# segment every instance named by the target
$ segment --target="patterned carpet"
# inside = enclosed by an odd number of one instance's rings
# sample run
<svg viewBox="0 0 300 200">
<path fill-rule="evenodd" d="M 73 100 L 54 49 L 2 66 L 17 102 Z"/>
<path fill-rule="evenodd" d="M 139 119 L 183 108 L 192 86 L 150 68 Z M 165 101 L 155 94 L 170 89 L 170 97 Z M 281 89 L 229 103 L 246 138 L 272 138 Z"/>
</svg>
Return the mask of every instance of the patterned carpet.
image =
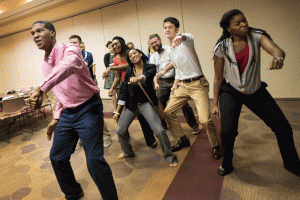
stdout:
<svg viewBox="0 0 300 200">
<path fill-rule="evenodd" d="M 187 195 L 185 199 L 280 199 L 300 199 L 300 178 L 295 176 L 284 170 L 275 137 L 269 128 L 256 116 L 246 108 L 243 108 L 240 120 L 239 133 L 235 144 L 234 155 L 234 163 L 235 171 L 224 178 L 222 188 L 216 192 L 221 195 L 217 198 L 212 196 L 203 198 Z M 202 171 L 203 163 L 190 157 L 191 152 L 199 154 L 204 157 L 210 157 L 209 144 L 205 132 L 197 137 L 191 134 L 191 128 L 182 120 L 182 125 L 191 142 L 197 145 L 190 148 L 186 148 L 176 153 L 180 164 L 174 169 L 170 168 L 163 159 L 163 155 L 159 147 L 152 149 L 146 146 L 139 124 L 135 119 L 130 128 L 131 142 L 137 157 L 123 160 L 116 159 L 121 152 L 116 133 L 116 125 L 111 118 L 105 118 L 113 142 L 111 146 L 105 149 L 105 158 L 111 167 L 120 199 L 128 200 L 141 199 L 157 200 L 162 199 L 169 199 L 167 191 L 177 180 L 175 177 L 180 175 L 184 169 L 197 166 Z M 55 178 L 49 159 L 49 152 L 52 143 L 46 140 L 45 129 L 51 120 L 51 115 L 47 114 L 47 119 L 38 120 L 37 130 L 33 134 L 27 129 L 19 130 L 18 122 L 12 127 L 11 144 L 0 140 L 0 200 L 20 199 L 37 200 L 50 200 L 57 199 L 63 196 Z M 100 198 L 99 192 L 88 173 L 83 149 L 81 148 L 72 155 L 71 162 L 76 177 L 86 193 L 82 200 L 95 200 Z M 293 128 L 296 147 L 300 155 L 300 101 L 278 101 L 279 104 Z M 178 191 L 184 191 L 198 193 L 202 191 L 205 184 L 197 184 L 200 174 L 191 172 L 192 178 L 188 175 L 184 181 L 185 176 L 181 176 L 182 181 L 194 183 L 198 185 L 193 191 L 187 189 L 190 184 L 182 184 Z M 104 101 L 104 111 L 110 112 L 111 106 L 109 101 Z M 168 131 L 171 144 L 176 143 Z M 215 177 L 217 167 L 210 172 Z M 218 166 L 221 161 L 212 161 Z M 1 135 L 5 134 L 1 128 Z M 202 140 L 201 144 L 196 141 Z M 105 116 L 110 117 L 107 112 Z"/>
</svg>

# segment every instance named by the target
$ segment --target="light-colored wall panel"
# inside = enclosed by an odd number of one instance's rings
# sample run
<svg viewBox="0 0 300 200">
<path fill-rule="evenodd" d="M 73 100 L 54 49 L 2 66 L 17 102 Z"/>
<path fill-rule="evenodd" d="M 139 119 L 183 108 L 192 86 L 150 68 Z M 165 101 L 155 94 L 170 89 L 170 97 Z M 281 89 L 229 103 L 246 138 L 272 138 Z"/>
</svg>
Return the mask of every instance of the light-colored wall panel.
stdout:
<svg viewBox="0 0 300 200">
<path fill-rule="evenodd" d="M 99 87 L 103 89 L 102 70 L 104 69 L 103 60 L 104 53 L 108 52 L 105 47 L 106 42 L 117 35 L 122 36 L 127 42 L 132 41 L 137 48 L 141 48 L 146 54 L 147 50 L 147 43 L 149 35 L 153 33 L 158 33 L 162 38 L 164 44 L 168 44 L 163 32 L 162 24 L 165 17 L 172 16 L 178 18 L 181 24 L 180 32 L 188 32 L 194 35 L 195 41 L 195 46 L 198 53 L 203 70 L 211 85 L 210 97 L 212 97 L 212 88 L 214 71 L 212 58 L 214 46 L 222 31 L 218 24 L 223 14 L 227 11 L 234 8 L 240 8 L 245 14 L 251 26 L 264 29 L 271 35 L 274 40 L 287 54 L 284 69 L 275 71 L 269 71 L 264 68 L 271 62 L 271 57 L 264 52 L 262 54 L 262 79 L 266 81 L 269 85 L 268 89 L 274 97 L 281 98 L 300 98 L 300 92 L 298 88 L 300 84 L 299 75 L 299 65 L 300 61 L 298 52 L 300 51 L 299 40 L 300 29 L 298 25 L 300 18 L 299 11 L 300 5 L 298 0 L 279 1 L 263 0 L 264 1 L 255 0 L 250 2 L 245 0 L 229 0 L 225 2 L 218 0 L 207 1 L 199 0 L 176 0 L 172 1 L 168 0 L 164 1 L 154 0 L 150 1 L 142 0 L 131 0 L 125 2 L 59 21 L 54 23 L 57 31 L 57 39 L 59 42 L 68 43 L 69 36 L 76 33 L 82 36 L 88 51 L 92 51 L 97 67 L 96 73 L 99 83 Z M 44 80 L 42 75 L 41 66 L 44 55 L 44 51 L 39 50 L 33 42 L 17 38 L 13 35 L 0 39 L 0 54 L 1 62 L 0 64 L 1 80 L 8 80 L 0 84 L 0 92 L 12 89 L 16 89 L 24 80 L 18 75 L 25 69 L 18 69 L 18 67 L 23 61 L 19 61 L 20 57 L 31 57 L 14 54 L 27 54 L 23 51 L 27 49 L 31 52 L 33 63 L 33 70 L 29 69 L 30 74 L 35 74 L 35 80 L 38 85 Z M 50 19 L 54 12 L 50 11 L 43 14 L 42 13 L 22 19 L 22 23 L 31 25 L 34 19 L 38 18 L 43 19 Z M 104 99 L 107 97 L 107 91 L 102 90 L 101 95 Z M 56 12 L 60 19 L 66 17 L 58 12 Z M 0 28 L 1 32 L 6 31 L 4 26 Z M 80 13 L 79 6 L 75 12 Z M 13 25 L 18 26 L 19 22 Z M 82 13 L 86 11 L 82 8 Z M 19 45 L 22 49 L 17 49 Z"/>
<path fill-rule="evenodd" d="M 1 63 L 3 62 L 0 62 L 0 81 L 1 79 L 0 84 L 0 93 L 3 93 L 7 91 L 5 91 L 5 87 L 4 83 L 6 82 L 6 80 L 4 76 L 2 68 L 3 68 L 3 65 Z M 1 60 L 5 59 L 6 55 L 2 48 L 4 47 L 4 41 L 5 39 L 3 38 L 1 39 L 0 40 L 0 56 Z"/>
<path fill-rule="evenodd" d="M 102 13 L 103 26 L 105 43 L 110 40 L 115 36 L 120 36 L 124 38 L 126 43 L 129 42 L 133 42 L 136 48 L 141 48 L 140 41 L 138 21 L 136 9 L 136 4 L 134 0 L 130 0 L 132 1 L 125 2 L 111 6 L 101 9 Z"/>
<path fill-rule="evenodd" d="M 104 65 L 103 60 L 105 53 L 105 46 L 106 42 L 104 40 L 104 36 L 101 17 L 101 13 L 100 9 L 95 11 L 91 12 L 80 15 L 73 17 L 74 30 L 75 34 L 79 35 L 82 39 L 86 47 L 86 51 L 91 52 L 93 56 L 93 60 L 96 65 L 96 75 L 98 82 L 98 84 L 101 90 L 101 98 L 110 98 L 107 94 L 107 90 L 103 90 L 104 82 L 102 78 L 102 74 L 105 69 Z"/>
<path fill-rule="evenodd" d="M 74 34 L 74 31 L 72 18 L 69 18 L 56 22 L 53 23 L 54 26 L 56 31 L 56 37 L 57 41 L 61 43 L 68 44 L 69 42 L 69 37 Z"/>
<path fill-rule="evenodd" d="M 0 66 L 2 70 L 2 80 L 4 80 L 2 92 L 6 92 L 13 89 L 16 90 L 20 84 L 21 81 L 19 76 L 18 75 L 18 69 L 17 64 L 15 58 L 14 51 L 17 47 L 16 38 L 16 36 L 14 35 L 1 39 L 0 53 L 1 57 L 1 59 Z"/>
<path fill-rule="evenodd" d="M 182 32 L 183 30 L 182 16 L 181 7 L 181 0 L 167 0 L 163 1 L 157 0 L 137 0 L 137 5 L 139 21 L 139 25 L 140 29 L 142 45 L 143 52 L 148 53 L 148 45 L 147 43 L 150 35 L 155 33 L 159 34 L 161 38 L 164 45 L 169 45 L 169 41 L 167 39 L 164 34 L 163 23 L 164 19 L 171 16 L 177 18 L 180 22 L 181 26 L 179 31 Z"/>
<path fill-rule="evenodd" d="M 210 84 L 210 98 L 214 97 L 213 96 L 213 83 L 214 77 L 213 54 L 214 47 L 218 38 L 222 35 L 222 30 L 219 25 L 222 15 L 227 11 L 238 7 L 238 0 L 225 1 L 219 0 L 204 1 L 196 0 L 186 0 L 182 1 L 183 15 L 185 31 L 192 34 L 194 38 L 195 46 L 204 74 L 208 80 Z"/>
<path fill-rule="evenodd" d="M 39 86 L 43 83 L 45 79 L 42 72 L 42 63 L 44 59 L 44 55 L 45 53 L 44 51 L 39 49 L 33 40 L 33 38 L 30 32 L 31 31 L 26 31 L 27 34 L 30 39 L 30 42 L 27 43 L 29 49 L 32 55 L 33 67 L 34 72 L 36 76 L 36 85 L 40 85 Z"/>
<path fill-rule="evenodd" d="M 20 79 L 19 83 L 19 87 L 23 86 L 28 87 L 30 87 L 37 84 L 36 76 L 34 67 L 32 51 L 30 49 L 30 43 L 34 43 L 33 42 L 28 33 L 29 32 L 22 32 L 15 35 L 14 36 L 16 45 L 17 43 L 17 48 L 14 49 L 15 58 L 16 62 L 18 76 Z"/>
<path fill-rule="evenodd" d="M 275 43 L 286 52 L 286 57 L 283 69 L 268 71 L 266 68 L 272 60 L 272 57 L 268 54 L 266 52 L 262 53 L 262 79 L 269 85 L 268 89 L 273 96 L 279 98 L 289 97 L 292 98 L 300 98 L 300 92 L 299 88 L 300 84 L 300 65 L 299 67 L 300 59 L 299 53 L 300 49 L 299 42 L 300 26 L 299 28 L 300 16 L 299 14 L 300 6 L 299 0 L 289 0 L 285 1 L 275 0 L 263 0 L 265 1 L 256 0 L 252 1 L 240 0 L 240 6 L 246 17 L 249 23 L 249 26 L 266 30 L 270 35 Z"/>
</svg>

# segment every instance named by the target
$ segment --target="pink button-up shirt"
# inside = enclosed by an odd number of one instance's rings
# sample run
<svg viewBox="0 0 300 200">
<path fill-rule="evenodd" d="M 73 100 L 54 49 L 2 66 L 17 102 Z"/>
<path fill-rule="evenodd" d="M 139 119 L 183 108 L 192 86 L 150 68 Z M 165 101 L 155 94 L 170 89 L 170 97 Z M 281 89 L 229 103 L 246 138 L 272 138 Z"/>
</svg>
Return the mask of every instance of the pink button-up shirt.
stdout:
<svg viewBox="0 0 300 200">
<path fill-rule="evenodd" d="M 89 70 L 85 64 L 79 46 L 72 44 L 64 45 L 57 42 L 56 43 L 49 56 L 47 57 L 45 56 L 42 66 L 43 73 L 46 80 L 41 86 L 41 90 L 44 92 L 48 92 L 52 90 L 57 98 L 57 103 L 56 110 L 54 118 L 59 119 L 63 108 L 69 108 L 76 107 L 87 101 L 89 99 L 95 94 L 100 92 L 99 88 L 91 78 Z"/>
</svg>

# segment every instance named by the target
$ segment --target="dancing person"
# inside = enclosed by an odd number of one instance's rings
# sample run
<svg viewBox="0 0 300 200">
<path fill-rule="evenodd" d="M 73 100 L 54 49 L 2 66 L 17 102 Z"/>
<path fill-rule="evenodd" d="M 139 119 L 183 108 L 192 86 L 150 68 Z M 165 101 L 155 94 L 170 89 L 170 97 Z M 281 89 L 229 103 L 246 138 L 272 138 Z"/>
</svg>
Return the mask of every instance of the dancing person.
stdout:
<svg viewBox="0 0 300 200">
<path fill-rule="evenodd" d="M 65 195 L 65 199 L 79 199 L 85 195 L 81 186 L 76 180 L 70 164 L 70 155 L 74 152 L 78 139 L 81 139 L 86 154 L 87 166 L 90 174 L 98 188 L 103 199 L 109 200 L 118 198 L 116 189 L 111 170 L 103 155 L 103 108 L 102 101 L 99 94 L 100 90 L 91 77 L 88 69 L 82 57 L 79 46 L 73 44 L 63 45 L 56 41 L 56 32 L 53 24 L 47 21 L 38 21 L 33 24 L 31 31 L 32 37 L 38 48 L 45 51 L 44 62 L 43 60 L 42 68 L 45 79 L 44 83 L 39 87 L 35 91 L 30 97 L 29 101 L 32 107 L 39 107 L 44 92 L 52 90 L 57 98 L 57 104 L 54 118 L 47 128 L 47 137 L 50 141 L 55 130 L 53 142 L 50 152 L 50 157 L 51 163 L 61 190 Z"/>
<path fill-rule="evenodd" d="M 112 118 L 118 123 L 117 133 L 121 147 L 124 153 L 120 154 L 119 159 L 132 157 L 135 155 L 130 144 L 128 132 L 126 131 L 136 116 L 143 115 L 149 124 L 159 141 L 166 161 L 171 167 L 175 167 L 177 164 L 177 158 L 170 149 L 170 142 L 165 130 L 162 126 L 161 121 L 158 114 L 150 103 L 140 86 L 142 86 L 152 101 L 155 106 L 159 104 L 158 103 L 153 86 L 153 81 L 156 71 L 156 66 L 147 63 L 148 59 L 144 53 L 137 49 L 132 49 L 127 52 L 127 63 L 131 66 L 126 71 L 124 82 L 121 88 L 119 98 L 117 111 Z"/>
<path fill-rule="evenodd" d="M 128 49 L 124 39 L 121 37 L 117 36 L 113 38 L 112 43 L 113 48 L 116 55 L 114 58 L 114 66 L 111 66 L 107 68 L 103 74 L 103 78 L 107 76 L 110 70 L 115 70 L 116 77 L 112 86 L 112 87 L 109 92 L 109 95 L 111 95 L 113 90 L 116 88 L 119 83 L 120 83 L 120 91 L 124 83 L 124 81 L 126 70 L 129 66 L 126 59 L 126 53 Z M 145 119 L 142 115 L 140 115 L 137 117 L 140 123 L 145 139 L 147 146 L 154 148 L 158 145 L 153 134 L 153 132 Z"/>
<path fill-rule="evenodd" d="M 83 56 L 86 63 L 89 68 L 92 78 L 98 86 L 98 83 L 96 77 L 96 71 L 95 64 L 93 64 L 93 61 L 94 60 L 90 59 L 91 57 L 92 59 L 92 54 L 89 52 L 85 51 L 85 44 L 82 40 L 79 45 Z M 91 60 L 92 60 L 92 64 L 90 66 L 89 63 L 91 63 Z M 89 57 L 88 54 L 88 53 L 90 53 Z"/>
<path fill-rule="evenodd" d="M 183 130 L 176 115 L 177 111 L 191 99 L 194 101 L 198 112 L 199 120 L 208 134 L 209 141 L 212 147 L 212 155 L 214 159 L 220 159 L 221 155 L 220 146 L 217 137 L 215 126 L 212 121 L 210 114 L 210 106 L 208 93 L 209 91 L 209 84 L 202 72 L 199 60 L 194 47 L 194 40 L 192 35 L 188 33 L 184 33 L 182 34 L 178 33 L 179 27 L 179 21 L 175 18 L 169 17 L 164 20 L 163 26 L 165 34 L 169 41 L 172 48 L 170 54 L 172 62 L 176 70 L 174 83 L 172 90 L 174 93 L 169 102 L 165 110 L 165 115 L 173 135 L 177 142 L 172 148 L 173 151 L 178 151 L 185 147 L 189 147 L 190 143 Z"/>
<path fill-rule="evenodd" d="M 134 44 L 132 42 L 128 42 L 127 45 L 128 49 L 132 49 L 135 48 Z"/>
<path fill-rule="evenodd" d="M 81 52 L 84 59 L 84 61 L 88 68 L 90 72 L 92 79 L 95 80 L 95 75 L 93 70 L 93 57 L 92 54 L 90 52 L 85 51 L 85 46 L 84 43 L 82 41 L 81 37 L 79 35 L 72 35 L 69 37 L 69 41 L 70 43 L 78 45 L 80 47 L 80 44 L 82 48 L 81 48 Z M 83 43 L 83 45 L 81 45 L 81 43 Z"/>
<path fill-rule="evenodd" d="M 294 145 L 292 128 L 279 107 L 266 89 L 267 83 L 261 82 L 260 73 L 260 46 L 273 57 L 269 70 L 282 69 L 285 56 L 285 52 L 276 45 L 266 31 L 249 27 L 245 16 L 240 10 L 234 9 L 225 13 L 219 23 L 224 32 L 217 42 L 214 54 L 214 67 L 215 71 L 214 86 L 214 94 L 213 105 L 211 113 L 217 117 L 221 116 L 221 140 L 223 156 L 223 160 L 222 164 L 218 170 L 218 174 L 222 176 L 229 174 L 234 170 L 232 163 L 234 143 L 235 139 L 238 134 L 238 123 L 242 105 L 246 106 L 266 123 L 276 135 L 279 147 L 284 164 L 284 168 L 300 177 L 300 163 L 298 155 Z"/>
<path fill-rule="evenodd" d="M 174 83 L 175 72 L 174 67 L 171 61 L 170 54 L 170 50 L 171 52 L 170 46 L 164 45 L 163 47 L 160 36 L 157 34 L 153 34 L 149 36 L 150 44 L 155 51 L 155 52 L 150 58 L 149 63 L 156 65 L 156 75 L 153 80 L 156 92 L 157 99 L 162 103 L 163 108 L 165 108 L 170 97 L 172 87 Z M 201 130 L 198 125 L 196 120 L 192 109 L 188 103 L 187 103 L 182 107 L 182 111 L 189 126 L 193 129 L 192 133 L 195 135 L 200 134 Z"/>
<path fill-rule="evenodd" d="M 109 51 L 109 53 L 105 54 L 104 59 L 104 63 L 106 68 L 115 66 L 114 65 L 114 61 L 115 54 L 112 46 L 112 42 L 110 41 L 108 41 L 106 45 Z M 104 85 L 104 89 L 106 89 L 110 90 L 113 84 L 115 77 L 115 72 L 114 70 L 110 70 L 108 74 L 108 77 L 106 78 L 105 79 Z M 119 86 L 117 86 L 111 93 L 110 91 L 110 96 L 113 104 L 114 110 L 115 111 L 117 104 L 117 96 L 119 92 Z"/>
</svg>

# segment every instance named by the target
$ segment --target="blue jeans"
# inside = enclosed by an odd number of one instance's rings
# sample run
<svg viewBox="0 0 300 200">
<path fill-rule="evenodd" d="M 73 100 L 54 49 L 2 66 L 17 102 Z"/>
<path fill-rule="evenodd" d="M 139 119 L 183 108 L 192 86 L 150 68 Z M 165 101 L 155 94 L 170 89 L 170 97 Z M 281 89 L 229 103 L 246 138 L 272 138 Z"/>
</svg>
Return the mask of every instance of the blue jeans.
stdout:
<svg viewBox="0 0 300 200">
<path fill-rule="evenodd" d="M 119 141 L 121 145 L 121 149 L 123 150 L 126 155 L 132 155 L 133 153 L 132 147 L 129 141 L 129 136 L 127 131 L 126 131 L 136 116 L 141 115 L 143 115 L 146 120 L 150 126 L 155 135 L 159 140 L 166 162 L 170 164 L 176 163 L 177 159 L 177 158 L 173 153 L 170 148 L 170 142 L 165 130 L 162 126 L 161 121 L 157 113 L 148 101 L 145 103 L 138 103 L 138 109 L 134 111 L 129 110 L 125 107 L 121 114 L 119 121 L 117 130 L 117 134 L 119 138 Z"/>
<path fill-rule="evenodd" d="M 103 155 L 103 107 L 101 98 L 95 94 L 91 99 L 74 109 L 63 109 L 62 113 L 55 132 L 52 147 L 50 153 L 50 159 L 57 179 L 61 189 L 67 199 L 73 198 L 80 194 L 82 190 L 81 186 L 76 180 L 70 164 L 70 156 L 75 150 L 78 139 L 81 139 L 86 156 L 88 169 L 90 174 L 98 188 L 104 200 L 118 199 L 117 193 L 111 170 Z"/>
<path fill-rule="evenodd" d="M 299 158 L 294 144 L 292 128 L 281 110 L 272 97 L 266 89 L 266 84 L 263 82 L 261 88 L 251 95 L 244 94 L 234 89 L 230 84 L 223 81 L 220 91 L 220 102 L 221 124 L 221 140 L 223 152 L 223 162 L 222 164 L 223 168 L 231 168 L 232 164 L 234 142 L 235 138 L 238 134 L 238 123 L 241 110 L 243 104 L 248 107 L 251 111 L 263 120 L 272 130 L 275 134 L 284 164 L 288 166 L 295 166 L 300 164 Z"/>
<path fill-rule="evenodd" d="M 137 118 L 141 126 L 143 134 L 144 134 L 145 141 L 148 147 L 152 146 L 156 141 L 150 126 L 142 115 L 138 115 L 140 116 L 137 116 Z M 123 83 L 122 81 L 120 84 L 120 88 L 122 87 Z M 129 133 L 127 133 L 128 136 Z M 128 132 L 128 130 L 126 131 Z"/>
</svg>

